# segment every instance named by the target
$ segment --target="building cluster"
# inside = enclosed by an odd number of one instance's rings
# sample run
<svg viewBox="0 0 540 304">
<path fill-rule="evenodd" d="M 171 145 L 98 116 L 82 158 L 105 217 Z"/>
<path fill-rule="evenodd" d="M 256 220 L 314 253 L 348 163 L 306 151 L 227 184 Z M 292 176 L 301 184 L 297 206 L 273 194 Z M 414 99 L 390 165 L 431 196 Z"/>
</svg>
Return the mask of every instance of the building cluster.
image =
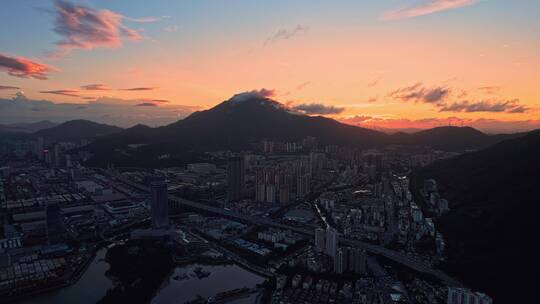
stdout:
<svg viewBox="0 0 540 304">
<path fill-rule="evenodd" d="M 191 215 L 189 219 L 190 223 L 192 223 L 194 228 L 201 231 L 205 234 L 217 240 L 223 240 L 228 239 L 244 232 L 247 228 L 247 226 L 237 221 L 229 220 L 224 218 L 206 217 L 199 215 Z"/>
<path fill-rule="evenodd" d="M 57 258 L 40 258 L 37 253 L 21 258 L 16 262 L 7 267 L 0 269 L 0 290 L 6 290 L 22 288 L 36 283 L 43 284 L 50 282 L 56 282 L 60 278 L 65 275 L 67 264 L 65 258 L 61 257 Z"/>
<path fill-rule="evenodd" d="M 428 179 L 424 181 L 423 194 L 424 198 L 428 205 L 429 210 L 430 210 L 438 215 L 441 215 L 449 211 L 449 207 L 448 202 L 446 199 L 440 197 L 436 181 L 432 179 Z"/>
<path fill-rule="evenodd" d="M 493 300 L 490 297 L 483 293 L 471 291 L 471 290 L 464 288 L 452 287 L 448 287 L 448 296 L 447 303 L 450 304 L 493 304 Z"/>
<path fill-rule="evenodd" d="M 303 236 L 293 232 L 289 230 L 282 230 L 273 228 L 269 228 L 265 230 L 258 232 L 257 236 L 258 240 L 271 243 L 273 244 L 274 248 L 279 248 L 285 250 L 291 245 L 293 245 L 303 240 L 304 238 Z"/>
<path fill-rule="evenodd" d="M 295 274 L 297 275 L 289 276 L 284 275 L 277 278 L 276 290 L 273 294 L 272 299 L 272 303 L 281 303 L 285 304 L 302 303 L 315 303 L 320 304 L 333 303 L 374 304 L 379 304 L 388 303 L 385 298 L 384 294 L 381 290 L 375 279 L 366 277 L 353 281 L 335 282 L 335 281 L 318 278 L 308 275 Z"/>
<path fill-rule="evenodd" d="M 302 198 L 310 192 L 311 174 L 308 163 L 302 160 L 282 163 L 272 166 L 266 166 L 255 168 L 255 200 L 259 202 L 282 205 L 291 203 L 297 198 Z"/>
<path fill-rule="evenodd" d="M 272 205 L 283 205 L 291 203 L 298 199 L 304 198 L 311 191 L 313 178 L 314 175 L 322 172 L 327 166 L 328 162 L 326 158 L 326 154 L 322 152 L 312 152 L 306 155 L 296 155 L 280 157 L 273 157 L 269 156 L 255 157 L 250 154 L 230 157 L 227 161 L 227 201 L 232 202 L 238 201 L 244 199 L 249 199 L 256 202 L 265 203 Z"/>
<path fill-rule="evenodd" d="M 140 193 L 104 171 L 87 169 L 74 162 L 69 169 L 65 164 L 49 164 L 47 151 L 34 150 L 44 152 L 22 161 L 18 160 L 2 169 L 0 204 L 2 211 L 0 245 L 0 294 L 8 293 L 12 294 L 23 293 L 28 290 L 37 290 L 61 286 L 79 275 L 91 258 L 92 245 L 129 228 L 151 217 L 157 230 L 168 225 L 168 204 L 166 184 L 155 184 L 154 196 Z M 83 251 L 80 244 L 90 244 L 85 246 Z"/>
<path fill-rule="evenodd" d="M 292 154 L 302 152 L 308 152 L 317 149 L 320 145 L 318 141 L 315 137 L 310 137 L 303 138 L 303 140 L 295 142 L 282 142 L 266 140 L 262 141 L 259 145 L 259 149 L 262 153 L 267 154 L 277 154 L 281 153 Z"/>
<path fill-rule="evenodd" d="M 54 143 L 39 139 L 0 150 L 15 155 L 16 160 L 0 168 L 0 207 L 4 213 L 0 243 L 0 296 L 8 291 L 38 286 L 47 288 L 59 283 L 64 283 L 76 276 L 90 259 L 93 245 L 129 234 L 131 238 L 160 238 L 180 244 L 196 243 L 201 252 L 207 252 L 211 246 L 221 258 L 230 259 L 247 267 L 277 278 L 277 287 L 272 296 L 273 303 L 403 303 L 409 298 L 430 301 L 441 298 L 440 290 L 421 280 L 406 284 L 408 290 L 415 294 L 408 297 L 407 293 L 363 248 L 355 246 L 359 240 L 386 247 L 415 259 L 429 261 L 443 257 L 445 244 L 443 236 L 437 231 L 432 216 L 438 216 L 448 211 L 448 202 L 441 198 L 435 180 L 426 180 L 421 191 L 421 201 L 415 202 L 406 176 L 411 168 L 427 164 L 450 155 L 421 148 L 412 150 L 389 148 L 373 150 L 319 144 L 315 138 L 309 137 L 297 142 L 281 142 L 265 141 L 256 146 L 256 151 L 210 151 L 198 162 L 171 168 L 121 170 L 111 166 L 106 169 L 95 169 L 84 167 L 85 152 L 67 152 L 88 142 Z M 489 303 L 487 296 L 463 289 L 448 289 L 448 303 Z M 435 245 L 435 252 L 418 252 L 415 247 L 422 242 Z M 312 247 L 308 237 L 314 230 L 314 241 Z M 205 206 L 195 208 L 188 201 Z"/>
<path fill-rule="evenodd" d="M 367 262 L 366 261 L 366 251 L 359 248 L 349 247 L 338 247 L 338 238 L 339 236 L 337 230 L 331 227 L 327 227 L 326 229 L 318 228 L 315 231 L 315 240 L 314 245 L 316 252 L 326 255 L 330 262 L 334 273 L 341 274 L 349 272 L 362 275 L 366 273 Z M 317 257 L 313 257 L 311 265 L 316 267 L 316 263 Z"/>
<path fill-rule="evenodd" d="M 324 193 L 317 201 L 319 208 L 326 214 L 328 219 L 345 235 L 352 238 L 362 239 L 366 238 L 377 239 L 380 234 L 384 233 L 386 229 L 387 217 L 384 200 L 380 198 L 372 196 L 364 196 L 357 198 L 353 197 L 345 198 L 339 198 L 334 191 L 333 193 Z"/>
</svg>

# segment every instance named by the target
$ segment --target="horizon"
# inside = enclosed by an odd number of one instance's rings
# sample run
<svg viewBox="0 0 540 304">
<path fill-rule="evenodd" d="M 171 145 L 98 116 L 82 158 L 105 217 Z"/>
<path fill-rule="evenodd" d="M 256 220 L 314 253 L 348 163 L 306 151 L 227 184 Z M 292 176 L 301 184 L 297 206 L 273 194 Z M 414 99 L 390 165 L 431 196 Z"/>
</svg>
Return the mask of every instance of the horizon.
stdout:
<svg viewBox="0 0 540 304">
<path fill-rule="evenodd" d="M 247 101 L 251 102 L 257 100 L 267 100 L 279 104 L 280 109 L 296 115 L 301 115 L 317 117 L 324 117 L 332 119 L 344 124 L 356 127 L 368 129 L 377 131 L 391 135 L 398 133 L 407 133 L 411 134 L 422 131 L 431 129 L 448 127 L 463 128 L 470 128 L 475 129 L 489 135 L 522 133 L 523 132 L 531 132 L 538 129 L 519 129 L 506 132 L 503 130 L 499 132 L 492 130 L 483 130 L 470 125 L 463 125 L 463 123 L 453 126 L 451 121 L 444 125 L 438 125 L 421 128 L 389 128 L 366 125 L 360 125 L 343 120 L 337 119 L 319 114 L 315 115 L 311 115 L 302 110 L 284 104 L 272 99 L 269 92 L 263 89 L 260 91 L 253 91 L 236 94 L 232 97 L 220 103 L 209 109 L 202 109 L 200 111 L 211 110 L 221 104 L 233 101 L 239 96 L 247 96 L 241 102 Z M 110 124 L 96 120 L 81 118 L 77 118 L 60 121 L 54 121 L 47 119 L 35 120 L 2 124 L 0 126 L 15 127 L 23 125 L 27 125 L 43 123 L 51 123 L 56 126 L 73 121 L 85 121 L 119 127 L 123 129 L 129 129 L 141 125 L 147 126 L 152 128 L 156 128 L 169 125 L 182 120 L 188 117 L 192 114 L 199 111 L 195 111 L 177 120 L 160 125 L 149 125 L 142 123 L 136 123 L 131 125 L 127 125 Z M 266 92 L 262 96 L 260 92 Z"/>
<path fill-rule="evenodd" d="M 80 118 L 127 127 L 140 123 L 155 127 L 172 123 L 198 110 L 208 109 L 238 93 L 266 89 L 273 99 L 311 115 L 323 115 L 345 123 L 378 130 L 428 129 L 439 126 L 470 126 L 488 133 L 510 133 L 540 128 L 538 74 L 540 63 L 536 55 L 540 45 L 539 35 L 540 23 L 532 13 L 540 4 L 533 1 L 522 2 L 461 0 L 457 1 L 398 1 L 325 3 L 321 1 L 297 2 L 262 1 L 257 6 L 245 1 L 230 1 L 226 3 L 130 1 L 129 6 L 117 1 L 5 1 L 0 16 L 7 26 L 0 30 L 0 124 L 48 120 L 59 122 Z M 21 17 L 32 21 L 20 23 Z"/>
</svg>

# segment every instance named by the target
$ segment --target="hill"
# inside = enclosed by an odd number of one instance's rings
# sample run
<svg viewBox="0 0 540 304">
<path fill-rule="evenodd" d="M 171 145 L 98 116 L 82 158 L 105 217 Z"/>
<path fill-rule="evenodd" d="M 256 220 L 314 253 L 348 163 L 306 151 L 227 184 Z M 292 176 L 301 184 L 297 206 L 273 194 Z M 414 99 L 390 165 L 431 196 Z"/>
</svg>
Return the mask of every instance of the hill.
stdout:
<svg viewBox="0 0 540 304">
<path fill-rule="evenodd" d="M 464 127 L 444 126 L 420 131 L 412 133 L 406 133 L 402 132 L 391 135 L 391 142 L 398 144 L 411 145 L 417 145 L 430 146 L 436 149 L 448 151 L 459 151 L 484 148 L 506 139 L 518 137 L 523 135 L 522 133 L 498 135 L 489 135 L 482 132 L 471 127 Z"/>
<path fill-rule="evenodd" d="M 71 120 L 73 121 L 68 121 L 54 127 L 41 130 L 31 134 L 35 138 L 42 137 L 48 141 L 65 141 L 87 139 L 108 135 L 122 131 L 119 127 L 102 124 L 86 120 Z"/>
<path fill-rule="evenodd" d="M 467 283 L 492 295 L 497 303 L 516 303 L 519 297 L 532 297 L 534 290 L 528 289 L 529 284 L 528 277 L 533 275 L 531 267 L 536 259 L 535 242 L 537 229 L 538 199 L 540 195 L 540 183 L 538 177 L 540 170 L 540 131 L 535 131 L 520 138 L 507 140 L 483 150 L 438 162 L 416 173 L 413 178 L 414 184 L 418 185 L 426 178 L 436 178 L 443 196 L 449 200 L 451 211 L 438 220 L 437 224 L 447 240 L 447 248 L 449 260 L 445 267 L 448 272 L 455 275 Z"/>
<path fill-rule="evenodd" d="M 366 148 L 379 147 L 390 144 L 431 146 L 437 149 L 456 151 L 483 148 L 514 135 L 497 137 L 485 134 L 472 128 L 444 127 L 417 132 L 412 134 L 400 133 L 392 135 L 377 131 L 341 123 L 332 119 L 320 116 L 310 116 L 291 111 L 288 107 L 276 101 L 250 92 L 236 95 L 210 109 L 193 113 L 186 118 L 165 126 L 155 128 L 139 125 L 111 135 L 102 137 L 87 148 L 104 161 L 119 150 L 125 150 L 127 146 L 136 147 L 118 158 L 133 157 L 146 162 L 150 158 L 155 158 L 161 155 L 174 155 L 187 152 L 197 153 L 222 149 L 252 149 L 252 144 L 266 140 L 286 142 L 291 141 L 299 141 L 307 137 L 315 137 L 322 144 L 353 145 Z"/>
<path fill-rule="evenodd" d="M 250 148 L 252 144 L 264 140 L 287 141 L 297 141 L 310 136 L 316 137 L 322 144 L 355 144 L 367 146 L 373 146 L 382 144 L 381 139 L 387 138 L 386 134 L 376 131 L 343 124 L 331 119 L 320 116 L 314 117 L 291 112 L 279 103 L 270 99 L 262 97 L 242 98 L 238 95 L 208 110 L 196 112 L 185 118 L 169 125 L 155 128 L 140 125 L 127 129 L 122 132 L 101 138 L 88 147 L 92 152 L 103 155 L 110 155 L 117 148 L 123 148 L 130 144 L 145 145 L 136 152 L 142 157 L 154 156 L 167 153 L 175 153 L 188 151 L 199 152 L 221 149 L 239 149 Z"/>
<path fill-rule="evenodd" d="M 32 133 L 45 129 L 54 127 L 58 125 L 58 124 L 51 122 L 47 120 L 42 121 L 30 123 L 24 123 L 4 124 L 0 125 L 0 132 L 13 132 Z"/>
</svg>

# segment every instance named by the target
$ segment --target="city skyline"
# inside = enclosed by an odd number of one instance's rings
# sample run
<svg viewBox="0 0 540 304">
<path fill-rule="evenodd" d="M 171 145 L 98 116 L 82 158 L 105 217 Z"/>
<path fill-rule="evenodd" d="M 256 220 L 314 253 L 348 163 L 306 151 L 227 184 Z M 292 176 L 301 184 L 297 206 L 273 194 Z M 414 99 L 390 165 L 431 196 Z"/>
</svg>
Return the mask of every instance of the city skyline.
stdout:
<svg viewBox="0 0 540 304">
<path fill-rule="evenodd" d="M 340 2 L 331 4 L 320 1 L 296 2 L 265 1 L 255 4 L 245 1 L 231 1 L 224 3 L 163 1 L 159 2 L 131 1 L 129 5 L 116 1 L 6 1 L 0 16 L 9 26 L 0 31 L 0 105 L 3 109 L 0 123 L 39 121 L 44 118 L 59 122 L 72 119 L 85 118 L 126 127 L 141 123 L 156 126 L 171 123 L 197 110 L 207 109 L 237 93 L 256 90 L 304 114 L 327 116 L 346 123 L 372 128 L 391 129 L 418 129 L 446 125 L 468 125 L 490 132 L 512 132 L 540 128 L 537 81 L 540 62 L 535 54 L 540 44 L 538 32 L 540 26 L 533 13 L 539 4 L 533 1 L 510 3 L 503 1 L 433 0 L 425 1 Z"/>
</svg>

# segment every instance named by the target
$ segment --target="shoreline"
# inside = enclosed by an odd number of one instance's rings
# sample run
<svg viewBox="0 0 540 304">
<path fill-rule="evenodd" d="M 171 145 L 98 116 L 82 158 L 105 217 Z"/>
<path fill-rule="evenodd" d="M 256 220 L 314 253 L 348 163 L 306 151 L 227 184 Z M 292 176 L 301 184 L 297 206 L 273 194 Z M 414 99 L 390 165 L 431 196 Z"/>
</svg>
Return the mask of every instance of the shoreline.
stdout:
<svg viewBox="0 0 540 304">
<path fill-rule="evenodd" d="M 102 248 L 95 248 L 87 260 L 66 279 L 51 286 L 41 288 L 33 290 L 28 293 L 15 295 L 3 295 L 0 303 L 12 303 L 26 299 L 30 297 L 47 293 L 62 289 L 68 287 L 77 283 L 88 268 L 95 259 L 97 251 Z"/>
<path fill-rule="evenodd" d="M 97 257 L 97 252 L 107 246 L 105 244 L 99 244 L 93 248 L 91 253 L 87 259 L 67 278 L 52 285 L 33 290 L 23 294 L 11 295 L 3 294 L 0 303 L 16 303 L 20 301 L 27 300 L 31 301 L 33 296 L 41 295 L 54 292 L 73 285 L 79 282 L 79 281 Z M 172 275 L 177 267 L 186 267 L 192 265 L 215 266 L 222 266 L 235 265 L 245 270 L 267 279 L 270 278 L 234 260 L 219 258 L 218 259 L 209 257 L 197 257 L 181 258 L 173 257 L 173 267 L 168 276 L 163 280 L 162 284 L 154 294 L 154 298 L 160 290 L 165 287 L 167 281 Z"/>
</svg>

